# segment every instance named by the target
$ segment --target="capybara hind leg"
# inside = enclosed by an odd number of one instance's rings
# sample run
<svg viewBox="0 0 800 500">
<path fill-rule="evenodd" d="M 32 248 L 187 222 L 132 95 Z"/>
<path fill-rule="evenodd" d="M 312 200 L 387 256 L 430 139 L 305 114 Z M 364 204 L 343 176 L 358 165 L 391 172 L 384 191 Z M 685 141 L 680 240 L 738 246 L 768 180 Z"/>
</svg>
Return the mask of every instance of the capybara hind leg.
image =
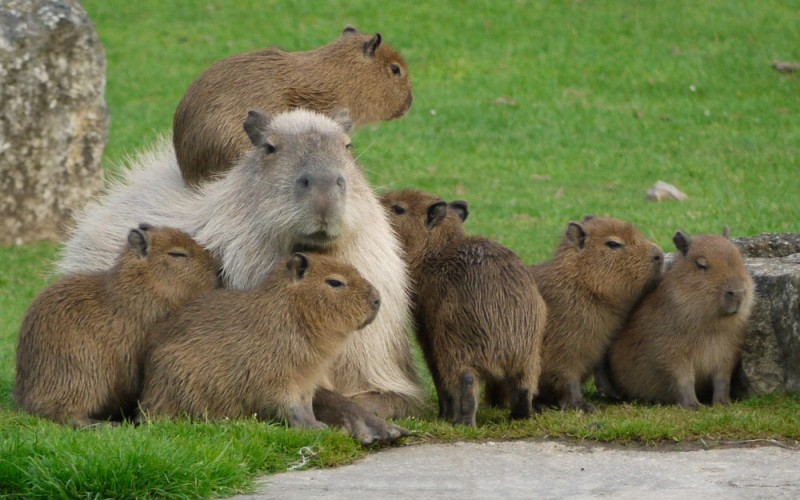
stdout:
<svg viewBox="0 0 800 500">
<path fill-rule="evenodd" d="M 512 398 L 510 416 L 511 419 L 519 419 L 530 418 L 532 414 L 532 396 L 529 388 L 515 387 L 511 390 Z"/>
<path fill-rule="evenodd" d="M 318 421 L 314 416 L 310 401 L 308 402 L 295 402 L 290 404 L 287 413 L 287 417 L 290 427 L 299 427 L 315 429 L 323 429 L 328 426 L 323 423 Z"/>
<path fill-rule="evenodd" d="M 696 409 L 701 406 L 696 394 L 694 376 L 690 377 L 684 377 L 679 379 L 677 383 L 678 403 L 679 406 L 690 409 Z M 715 396 L 716 394 L 716 386 L 715 388 Z"/>
<path fill-rule="evenodd" d="M 508 405 L 509 397 L 506 381 L 502 380 L 487 380 L 485 384 L 484 393 L 484 400 L 488 406 L 496 408 L 504 408 Z"/>
<path fill-rule="evenodd" d="M 456 418 L 452 423 L 472 426 L 476 425 L 477 404 L 479 393 L 479 384 L 473 372 L 467 371 L 461 377 L 459 391 L 457 399 L 457 413 Z"/>
<path fill-rule="evenodd" d="M 563 387 L 563 391 L 559 400 L 559 406 L 561 410 L 568 410 L 573 409 L 589 413 L 595 412 L 595 407 L 584 399 L 582 392 L 582 388 L 579 379 L 576 378 L 567 382 Z"/>
<path fill-rule="evenodd" d="M 725 405 L 730 403 L 730 387 L 731 375 L 728 373 L 718 373 L 713 376 L 712 382 L 713 384 L 713 391 L 712 404 L 720 404 Z"/>
<path fill-rule="evenodd" d="M 415 399 L 399 393 L 389 392 L 368 391 L 351 396 L 353 401 L 369 412 L 383 419 L 392 418 L 403 418 L 416 415 L 419 409 L 419 404 Z"/>
<path fill-rule="evenodd" d="M 341 427 L 348 431 L 354 439 L 358 440 L 363 445 L 391 442 L 408 435 L 409 431 L 398 426 L 388 423 L 361 407 L 350 399 L 331 390 L 319 388 L 315 393 L 313 401 L 313 412 L 317 419 L 327 424 Z"/>
<path fill-rule="evenodd" d="M 610 371 L 607 364 L 607 357 L 594 369 L 593 373 L 594 383 L 599 394 L 604 397 L 617 400 L 622 399 L 611 380 Z"/>
</svg>

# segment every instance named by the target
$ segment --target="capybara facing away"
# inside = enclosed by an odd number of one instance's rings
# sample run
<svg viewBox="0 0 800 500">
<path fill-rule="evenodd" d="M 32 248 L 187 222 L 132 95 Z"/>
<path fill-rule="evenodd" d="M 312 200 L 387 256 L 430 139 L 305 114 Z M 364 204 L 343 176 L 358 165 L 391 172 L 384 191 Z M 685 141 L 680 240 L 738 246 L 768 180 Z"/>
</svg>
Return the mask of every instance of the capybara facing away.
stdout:
<svg viewBox="0 0 800 500">
<path fill-rule="evenodd" d="M 378 291 L 351 266 L 320 255 L 294 253 L 285 265 L 274 268 L 261 284 L 248 291 L 218 289 L 203 294 L 160 323 L 151 335 L 145 363 L 141 408 L 152 417 L 185 415 L 195 418 L 221 419 L 254 416 L 263 420 L 283 418 L 293 427 L 325 427 L 313 415 L 312 397 L 318 385 L 323 382 L 329 363 L 341 349 L 349 335 L 370 323 L 379 311 L 380 301 Z"/>
<path fill-rule="evenodd" d="M 475 425 L 481 378 L 502 384 L 511 397 L 511 418 L 530 417 L 540 371 L 540 346 L 546 318 L 546 307 L 534 281 L 517 255 L 501 245 L 486 238 L 466 235 L 462 225 L 468 214 L 467 202 L 459 201 L 448 203 L 434 196 L 413 190 L 385 193 L 382 202 L 403 245 L 413 285 L 412 300 L 416 331 L 437 390 L 440 417 L 459 424 Z"/>
<path fill-rule="evenodd" d="M 190 85 L 178 106 L 173 120 L 173 141 L 182 176 L 189 185 L 197 185 L 230 169 L 234 163 L 249 151 L 251 145 L 241 133 L 241 121 L 249 109 L 258 109 L 274 114 L 297 108 L 304 108 L 330 115 L 343 108 L 347 108 L 356 126 L 399 117 L 406 113 L 412 102 L 412 89 L 407 66 L 400 54 L 383 41 L 380 34 L 364 35 L 348 25 L 338 39 L 325 46 L 305 52 L 287 52 L 273 48 L 235 55 L 212 64 Z"/>
<path fill-rule="evenodd" d="M 346 426 L 361 442 L 392 439 L 402 435 L 397 428 L 376 417 L 403 417 L 414 413 L 422 396 L 406 330 L 409 320 L 406 268 L 398 241 L 380 204 L 350 152 L 346 116 L 338 113 L 335 119 L 307 110 L 297 110 L 272 116 L 257 112 L 248 114 L 242 133 L 251 139 L 253 149 L 224 176 L 195 189 L 188 188 L 178 170 L 171 144 L 162 142 L 157 149 L 137 156 L 121 181 L 77 216 L 75 228 L 65 244 L 58 267 L 63 272 L 103 269 L 112 264 L 114 248 L 118 247 L 133 213 L 159 224 L 182 228 L 220 259 L 223 268 L 222 279 L 226 288 L 246 290 L 256 286 L 275 265 L 283 265 L 287 256 L 297 250 L 323 250 L 330 256 L 352 265 L 379 291 L 382 304 L 376 320 L 351 339 L 330 366 L 328 374 L 336 392 L 320 389 L 314 400 L 314 415 L 329 424 Z"/>
<path fill-rule="evenodd" d="M 196 295 L 216 286 L 218 266 L 212 257 L 186 234 L 171 228 L 154 228 L 143 224 L 128 233 L 128 243 L 110 270 L 64 277 L 43 291 L 33 302 L 22 323 L 17 352 L 14 398 L 19 409 L 63 423 L 79 426 L 130 415 L 135 408 L 141 382 L 141 365 L 148 330 L 158 321 Z"/>
<path fill-rule="evenodd" d="M 612 218 L 587 216 L 583 221 L 569 223 L 552 260 L 529 268 L 547 305 L 548 315 L 541 349 L 542 365 L 539 388 L 539 401 L 543 404 L 556 404 L 562 409 L 577 409 L 590 412 L 595 408 L 583 398 L 582 385 L 592 371 L 603 359 L 612 340 L 623 325 L 636 303 L 660 279 L 663 263 L 663 254 L 659 247 L 650 241 L 632 224 Z"/>
<path fill-rule="evenodd" d="M 623 398 L 678 405 L 689 408 L 698 408 L 701 399 L 717 404 L 730 403 L 730 380 L 744 340 L 747 320 L 754 300 L 754 286 L 736 246 L 728 241 L 727 227 L 722 236 L 712 235 L 691 237 L 679 231 L 675 234 L 673 240 L 679 252 L 656 289 L 645 297 L 611 347 L 609 357 L 613 385 Z"/>
</svg>

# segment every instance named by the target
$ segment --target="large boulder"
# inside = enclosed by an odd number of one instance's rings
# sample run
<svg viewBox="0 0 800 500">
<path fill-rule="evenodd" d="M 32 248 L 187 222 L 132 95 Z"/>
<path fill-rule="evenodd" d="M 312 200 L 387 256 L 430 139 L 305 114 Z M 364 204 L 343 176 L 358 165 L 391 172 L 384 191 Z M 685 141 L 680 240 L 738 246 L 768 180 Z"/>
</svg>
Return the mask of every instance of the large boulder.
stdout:
<svg viewBox="0 0 800 500">
<path fill-rule="evenodd" d="M 37 240 L 58 239 L 73 210 L 81 208 L 103 185 L 101 161 L 107 138 L 108 114 L 104 98 L 105 76 L 105 58 L 103 49 L 93 25 L 79 2 L 74 0 L 1 0 L 0 5 L 0 189 L 1 245 L 18 244 Z"/>
<path fill-rule="evenodd" d="M 745 258 L 746 267 L 753 277 L 756 285 L 757 299 L 749 321 L 748 330 L 742 356 L 741 366 L 743 373 L 739 373 L 745 394 L 762 394 L 774 392 L 785 392 L 800 393 L 800 253 L 778 258 Z"/>
<path fill-rule="evenodd" d="M 754 237 L 733 239 L 732 241 L 739 249 L 743 257 L 753 257 L 762 258 L 783 257 L 794 254 L 800 253 L 800 234 L 784 233 L 764 233 Z"/>
</svg>

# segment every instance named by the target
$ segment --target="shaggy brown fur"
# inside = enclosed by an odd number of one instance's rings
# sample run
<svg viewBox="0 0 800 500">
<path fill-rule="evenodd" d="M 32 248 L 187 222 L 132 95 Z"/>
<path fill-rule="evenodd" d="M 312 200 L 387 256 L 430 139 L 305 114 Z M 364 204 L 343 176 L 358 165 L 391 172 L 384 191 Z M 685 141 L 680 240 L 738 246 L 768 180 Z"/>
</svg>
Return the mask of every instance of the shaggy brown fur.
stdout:
<svg viewBox="0 0 800 500">
<path fill-rule="evenodd" d="M 562 409 L 579 409 L 590 413 L 595 408 L 583 398 L 582 385 L 594 367 L 601 362 L 613 338 L 617 334 L 637 302 L 659 280 L 663 263 L 663 252 L 631 224 L 612 218 L 599 218 L 588 216 L 581 222 L 570 222 L 552 261 L 529 268 L 548 307 L 548 316 L 542 346 L 542 372 L 539 385 L 540 401 L 545 404 L 555 403 Z"/>
<path fill-rule="evenodd" d="M 754 291 L 752 280 L 746 271 L 739 250 L 727 239 L 727 230 L 723 236 L 699 236 L 691 239 L 680 231 L 676 233 L 673 240 L 679 252 L 657 288 L 644 299 L 610 349 L 610 363 L 612 380 L 623 397 L 695 408 L 699 406 L 698 394 L 703 399 L 711 393 L 711 403 L 726 404 L 730 402 L 730 380 L 744 340 L 747 320 L 752 307 Z"/>
<path fill-rule="evenodd" d="M 108 271 L 67 276 L 43 291 L 31 305 L 21 327 L 17 352 L 17 367 L 14 397 L 19 408 L 32 414 L 79 426 L 129 415 L 135 407 L 141 381 L 141 359 L 144 353 L 146 333 L 159 320 L 194 296 L 217 285 L 218 266 L 212 257 L 187 235 L 175 229 L 142 226 L 129 232 L 128 245 L 119 257 L 116 265 Z"/>
<path fill-rule="evenodd" d="M 435 383 L 439 400 L 440 418 L 474 427 L 481 379 L 496 381 L 507 387 L 512 399 L 511 418 L 530 417 L 540 371 L 540 347 L 546 316 L 546 307 L 535 283 L 516 254 L 497 243 L 485 238 L 466 235 L 462 225 L 468 214 L 466 202 L 458 201 L 449 204 L 433 196 L 418 191 L 407 190 L 385 194 L 381 200 L 404 247 L 413 284 L 412 300 L 417 334 Z"/>
<path fill-rule="evenodd" d="M 341 349 L 351 333 L 369 324 L 377 314 L 380 304 L 378 291 L 351 266 L 321 255 L 295 253 L 287 262 L 270 273 L 260 285 L 248 291 L 218 289 L 202 295 L 160 324 L 153 332 L 145 364 L 145 374 L 141 402 L 142 409 L 152 416 L 177 416 L 183 414 L 193 417 L 215 419 L 254 416 L 264 420 L 279 418 L 287 420 L 291 426 L 318 428 L 325 426 L 314 417 L 311 397 L 324 378 L 331 360 Z"/>
<path fill-rule="evenodd" d="M 407 67 L 402 57 L 383 41 L 380 33 L 373 36 L 363 35 L 348 25 L 338 39 L 325 46 L 306 52 L 287 52 L 273 48 L 235 55 L 214 63 L 189 86 L 176 111 L 173 124 L 173 141 L 182 175 L 188 184 L 196 185 L 213 176 L 228 171 L 251 147 L 241 132 L 241 123 L 249 109 L 260 109 L 273 114 L 300 107 L 330 115 L 343 108 L 347 108 L 356 126 L 399 117 L 406 113 L 412 103 L 412 90 Z"/>
</svg>

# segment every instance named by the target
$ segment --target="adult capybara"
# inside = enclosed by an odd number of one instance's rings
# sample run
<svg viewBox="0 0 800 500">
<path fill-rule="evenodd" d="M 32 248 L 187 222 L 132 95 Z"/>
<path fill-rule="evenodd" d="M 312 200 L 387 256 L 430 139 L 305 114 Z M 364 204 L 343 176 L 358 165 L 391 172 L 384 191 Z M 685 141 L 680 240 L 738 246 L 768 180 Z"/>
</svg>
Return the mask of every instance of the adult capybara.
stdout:
<svg viewBox="0 0 800 500">
<path fill-rule="evenodd" d="M 128 233 L 128 243 L 110 270 L 66 276 L 43 291 L 29 308 L 20 329 L 14 397 L 19 409 L 60 422 L 80 426 L 129 415 L 135 408 L 141 382 L 141 367 L 147 332 L 155 323 L 199 293 L 216 287 L 218 266 L 212 256 L 184 233 L 172 228 L 154 228 L 143 224 Z"/>
<path fill-rule="evenodd" d="M 313 416 L 312 395 L 323 380 L 330 362 L 341 349 L 352 332 L 369 324 L 376 317 L 380 304 L 379 293 L 353 267 L 321 255 L 294 253 L 285 266 L 274 267 L 261 284 L 247 291 L 218 289 L 203 294 L 160 323 L 152 332 L 145 361 L 141 407 L 150 417 L 187 415 L 191 417 L 215 419 L 255 416 L 263 420 L 283 418 L 293 427 L 325 427 Z"/>
<path fill-rule="evenodd" d="M 403 245 L 413 285 L 412 300 L 416 331 L 435 384 L 439 401 L 440 418 L 474 427 L 481 379 L 497 381 L 506 387 L 512 400 L 511 418 L 530 417 L 540 371 L 540 348 L 546 316 L 546 307 L 534 281 L 517 255 L 501 245 L 486 238 L 466 235 L 462 225 L 468 214 L 467 203 L 462 201 L 447 203 L 434 196 L 413 190 L 386 193 L 381 200 Z"/>
<path fill-rule="evenodd" d="M 544 404 L 556 404 L 562 409 L 579 409 L 590 413 L 595 408 L 583 398 L 582 385 L 593 369 L 602 361 L 613 338 L 617 334 L 637 302 L 659 280 L 663 263 L 663 252 L 631 224 L 612 218 L 586 216 L 582 222 L 570 222 L 551 261 L 529 268 L 547 305 L 548 315 L 541 349 L 542 365 L 538 401 Z"/>
<path fill-rule="evenodd" d="M 212 64 L 190 85 L 177 108 L 173 123 L 173 141 L 182 175 L 188 184 L 195 185 L 228 170 L 250 150 L 250 144 L 241 132 L 241 121 L 249 109 L 259 109 L 274 114 L 297 108 L 304 108 L 330 115 L 343 108 L 347 108 L 356 126 L 399 117 L 407 112 L 412 102 L 412 89 L 407 67 L 402 57 L 376 34 L 372 36 L 364 35 L 348 25 L 338 39 L 325 46 L 306 52 L 288 52 L 273 48 L 231 56 Z"/>
<path fill-rule="evenodd" d="M 634 312 L 619 337 L 611 346 L 609 355 L 612 383 L 623 398 L 678 405 L 689 408 L 699 407 L 698 396 L 715 404 L 730 403 L 730 384 L 732 372 L 739 357 L 746 330 L 746 324 L 754 301 L 754 286 L 737 248 L 728 239 L 727 227 L 722 236 L 708 235 L 691 238 L 680 231 L 675 234 L 673 240 L 679 252 L 656 289 L 646 296 Z"/>
<path fill-rule="evenodd" d="M 383 303 L 376 319 L 348 343 L 327 372 L 335 390 L 354 399 L 357 405 L 332 391 L 320 390 L 314 400 L 314 414 L 326 423 L 345 426 L 361 441 L 392 439 L 403 433 L 374 415 L 397 417 L 412 414 L 422 397 L 406 331 L 409 319 L 406 270 L 398 243 L 385 214 L 350 151 L 346 116 L 337 114 L 338 121 L 304 109 L 271 116 L 252 111 L 243 125 L 254 147 L 228 174 L 195 190 L 187 186 L 180 175 L 170 143 L 162 142 L 157 150 L 135 158 L 133 166 L 105 196 L 78 215 L 76 226 L 65 246 L 58 266 L 64 271 L 103 269 L 110 265 L 111 256 L 133 214 L 184 229 L 221 260 L 225 287 L 243 290 L 256 286 L 275 265 L 280 265 L 291 252 L 300 249 L 322 249 L 331 256 L 352 265 L 379 291 Z"/>
</svg>

